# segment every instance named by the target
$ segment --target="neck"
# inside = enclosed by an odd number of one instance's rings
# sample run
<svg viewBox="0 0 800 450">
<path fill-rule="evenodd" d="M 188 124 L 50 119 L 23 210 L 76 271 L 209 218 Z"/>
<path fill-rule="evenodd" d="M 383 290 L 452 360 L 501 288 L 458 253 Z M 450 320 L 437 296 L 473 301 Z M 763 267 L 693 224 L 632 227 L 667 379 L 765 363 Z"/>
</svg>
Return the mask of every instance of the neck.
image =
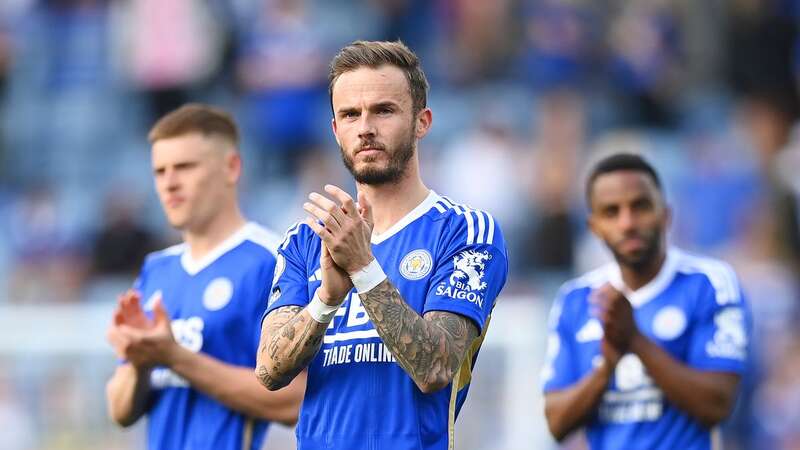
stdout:
<svg viewBox="0 0 800 450">
<path fill-rule="evenodd" d="M 654 279 L 658 274 L 663 266 L 666 259 L 666 252 L 662 246 L 655 258 L 650 259 L 647 263 L 635 266 L 619 264 L 623 281 L 628 288 L 635 291 L 644 286 Z"/>
<path fill-rule="evenodd" d="M 244 226 L 246 222 L 236 202 L 231 202 L 231 206 L 219 212 L 213 219 L 203 226 L 198 226 L 183 231 L 183 239 L 189 247 L 190 255 L 194 260 L 198 260 L 204 257 L 220 244 Z"/>
<path fill-rule="evenodd" d="M 411 163 L 401 179 L 394 183 L 379 185 L 358 184 L 357 189 L 364 194 L 372 208 L 372 212 L 374 223 L 374 233 L 380 234 L 387 230 L 421 203 L 430 192 L 421 179 L 416 164 Z"/>
</svg>

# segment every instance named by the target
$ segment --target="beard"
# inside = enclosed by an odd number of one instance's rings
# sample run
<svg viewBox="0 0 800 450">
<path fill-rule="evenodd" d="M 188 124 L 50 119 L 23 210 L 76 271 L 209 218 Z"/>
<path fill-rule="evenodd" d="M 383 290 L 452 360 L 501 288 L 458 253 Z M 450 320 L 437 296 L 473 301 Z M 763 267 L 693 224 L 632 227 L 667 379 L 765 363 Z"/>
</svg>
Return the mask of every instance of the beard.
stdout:
<svg viewBox="0 0 800 450">
<path fill-rule="evenodd" d="M 373 148 L 387 152 L 389 160 L 385 168 L 376 168 L 371 164 L 364 168 L 356 169 L 354 159 L 340 144 L 340 149 L 344 165 L 352 175 L 357 183 L 369 185 L 381 185 L 395 183 L 401 179 L 404 175 L 409 161 L 414 155 L 415 148 L 414 137 L 414 131 L 413 126 L 406 137 L 398 143 L 396 147 L 387 151 L 386 146 L 379 142 L 372 140 L 361 141 L 360 148 Z M 364 159 L 364 163 L 372 163 L 376 160 L 372 157 Z"/>
<path fill-rule="evenodd" d="M 657 227 L 639 236 L 645 243 L 644 248 L 634 254 L 621 252 L 616 246 L 609 245 L 609 248 L 612 252 L 615 260 L 621 265 L 627 266 L 636 271 L 646 269 L 656 261 L 660 253 L 662 241 L 662 227 Z"/>
</svg>

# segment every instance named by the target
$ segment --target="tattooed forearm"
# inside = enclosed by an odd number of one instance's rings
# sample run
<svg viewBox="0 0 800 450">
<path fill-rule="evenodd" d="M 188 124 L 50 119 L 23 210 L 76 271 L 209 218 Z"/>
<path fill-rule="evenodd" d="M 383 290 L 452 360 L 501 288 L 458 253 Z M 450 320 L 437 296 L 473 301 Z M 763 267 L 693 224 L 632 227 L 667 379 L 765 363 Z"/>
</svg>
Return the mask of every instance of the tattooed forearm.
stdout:
<svg viewBox="0 0 800 450">
<path fill-rule="evenodd" d="M 299 306 L 289 306 L 277 309 L 268 315 L 264 320 L 257 359 L 256 375 L 261 383 L 270 390 L 277 390 L 289 384 L 310 362 L 319 350 L 327 324 L 321 324 L 312 319 L 308 313 L 303 313 L 303 308 Z"/>
<path fill-rule="evenodd" d="M 456 373 L 470 345 L 477 336 L 477 328 L 469 319 L 453 313 L 438 311 L 430 312 L 423 318 L 406 303 L 388 279 L 369 291 L 359 294 L 363 305 L 384 343 L 404 370 L 408 373 L 423 392 L 433 392 L 447 385 Z"/>
</svg>

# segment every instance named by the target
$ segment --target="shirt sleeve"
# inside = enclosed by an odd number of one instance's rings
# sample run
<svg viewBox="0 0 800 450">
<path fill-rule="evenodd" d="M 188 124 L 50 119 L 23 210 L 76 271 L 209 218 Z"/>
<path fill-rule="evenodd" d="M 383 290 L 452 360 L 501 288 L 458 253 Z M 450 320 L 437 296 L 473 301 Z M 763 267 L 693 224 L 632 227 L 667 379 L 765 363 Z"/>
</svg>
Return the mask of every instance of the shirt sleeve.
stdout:
<svg viewBox="0 0 800 450">
<path fill-rule="evenodd" d="M 493 235 L 484 232 L 483 239 L 476 239 L 476 233 L 470 231 L 462 216 L 458 216 L 450 224 L 445 240 L 444 251 L 435 266 L 425 304 L 423 314 L 434 310 L 452 312 L 466 317 L 474 321 L 480 334 L 492 310 L 496 299 L 507 279 L 508 263 L 504 240 L 499 228 L 489 214 L 478 211 L 467 212 L 463 214 L 483 215 L 480 220 L 485 220 L 484 230 L 488 229 L 487 222 L 492 225 Z"/>
<path fill-rule="evenodd" d="M 704 370 L 730 372 L 741 374 L 745 372 L 749 356 L 752 325 L 751 315 L 746 301 L 734 277 L 735 288 L 727 290 L 736 293 L 732 295 L 721 295 L 719 291 L 720 287 L 715 287 L 709 282 L 700 291 L 689 347 L 688 364 L 693 367 Z"/>
<path fill-rule="evenodd" d="M 307 225 L 301 224 L 290 229 L 284 242 L 279 246 L 273 280 L 267 302 L 267 309 L 262 317 L 262 321 L 270 313 L 276 309 L 286 306 L 307 306 L 310 301 L 309 290 L 309 278 L 307 261 L 305 256 L 319 248 L 319 242 L 312 239 L 309 233 L 314 234 Z"/>
<path fill-rule="evenodd" d="M 246 281 L 254 287 L 255 291 L 252 299 L 248 299 L 248 306 L 247 315 L 248 326 L 252 327 L 254 334 L 252 341 L 250 355 L 252 355 L 252 362 L 255 363 L 255 359 L 260 342 L 261 334 L 261 326 L 264 308 L 265 302 L 270 292 L 277 263 L 277 257 L 270 254 L 262 263 L 254 275 L 254 279 Z"/>
<path fill-rule="evenodd" d="M 574 363 L 575 358 L 573 336 L 568 323 L 569 313 L 564 311 L 567 294 L 562 287 L 552 306 L 548 321 L 548 334 L 545 361 L 541 373 L 542 388 L 545 393 L 566 388 L 578 381 L 579 375 Z"/>
</svg>

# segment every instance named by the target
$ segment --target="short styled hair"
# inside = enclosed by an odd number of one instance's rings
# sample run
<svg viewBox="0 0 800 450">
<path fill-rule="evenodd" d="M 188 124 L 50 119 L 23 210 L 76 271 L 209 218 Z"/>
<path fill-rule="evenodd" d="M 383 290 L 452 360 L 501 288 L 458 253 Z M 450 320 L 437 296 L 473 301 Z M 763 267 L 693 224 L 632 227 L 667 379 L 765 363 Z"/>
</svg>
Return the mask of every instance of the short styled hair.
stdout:
<svg viewBox="0 0 800 450">
<path fill-rule="evenodd" d="M 152 144 L 159 140 L 176 137 L 191 133 L 199 133 L 205 136 L 218 136 L 230 141 L 237 149 L 239 144 L 239 130 L 231 114 L 219 108 L 210 105 L 198 103 L 188 103 L 167 114 L 157 121 L 151 129 L 148 135 L 148 140 Z"/>
<path fill-rule="evenodd" d="M 602 159 L 595 164 L 589 174 L 587 180 L 585 193 L 587 205 L 591 210 L 591 198 L 594 184 L 597 178 L 605 174 L 620 171 L 635 171 L 643 173 L 650 177 L 659 191 L 662 191 L 662 185 L 659 177 L 652 165 L 639 155 L 628 153 L 617 153 Z"/>
<path fill-rule="evenodd" d="M 395 66 L 403 71 L 408 82 L 413 105 L 413 112 L 417 113 L 427 106 L 427 92 L 429 86 L 417 55 L 400 41 L 364 41 L 358 40 L 341 49 L 331 62 L 329 74 L 329 95 L 332 103 L 333 86 L 339 77 L 344 73 L 356 70 L 362 67 L 377 68 L 386 65 Z"/>
</svg>

